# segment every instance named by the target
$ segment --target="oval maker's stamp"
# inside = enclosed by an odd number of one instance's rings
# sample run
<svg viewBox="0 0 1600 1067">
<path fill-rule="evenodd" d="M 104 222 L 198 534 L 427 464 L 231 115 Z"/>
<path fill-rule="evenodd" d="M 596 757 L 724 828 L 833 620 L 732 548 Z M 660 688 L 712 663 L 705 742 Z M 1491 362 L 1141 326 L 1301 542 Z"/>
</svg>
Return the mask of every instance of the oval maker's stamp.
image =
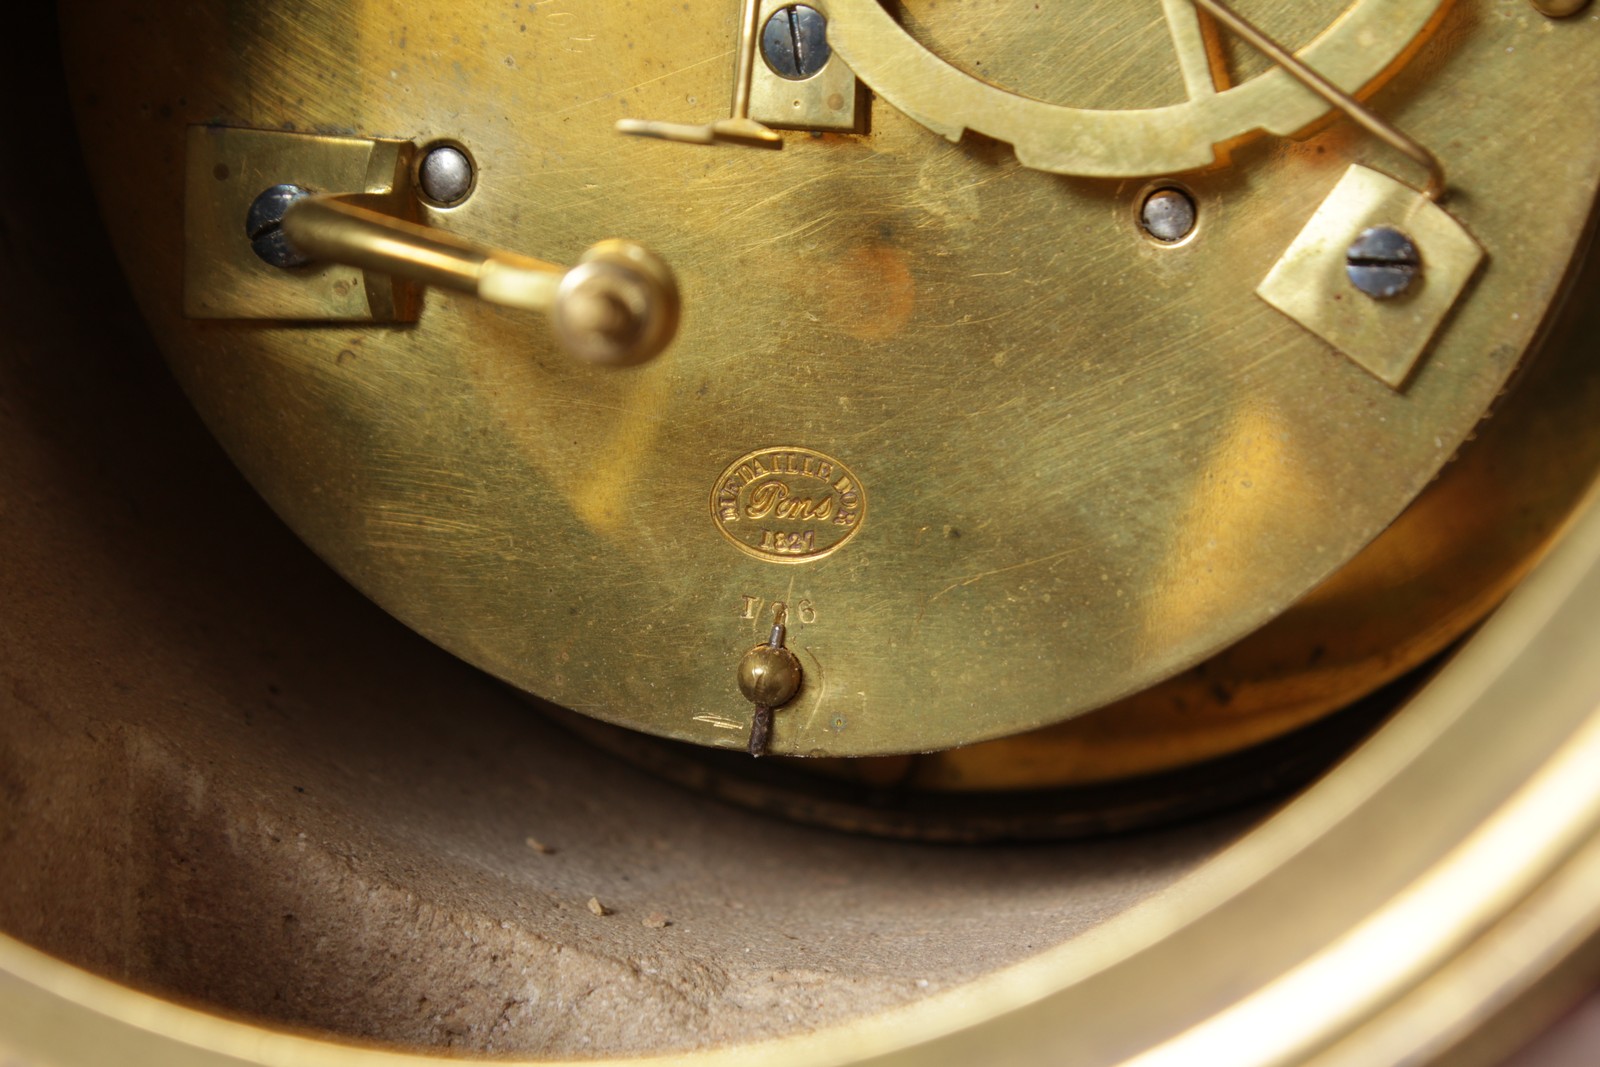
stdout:
<svg viewBox="0 0 1600 1067">
<path fill-rule="evenodd" d="M 778 563 L 799 563 L 817 559 L 836 551 L 859 530 L 866 512 L 866 492 L 855 475 L 839 461 L 809 448 L 786 446 L 755 450 L 732 462 L 719 477 L 711 495 L 711 513 L 721 533 L 740 550 L 755 558 Z"/>
</svg>

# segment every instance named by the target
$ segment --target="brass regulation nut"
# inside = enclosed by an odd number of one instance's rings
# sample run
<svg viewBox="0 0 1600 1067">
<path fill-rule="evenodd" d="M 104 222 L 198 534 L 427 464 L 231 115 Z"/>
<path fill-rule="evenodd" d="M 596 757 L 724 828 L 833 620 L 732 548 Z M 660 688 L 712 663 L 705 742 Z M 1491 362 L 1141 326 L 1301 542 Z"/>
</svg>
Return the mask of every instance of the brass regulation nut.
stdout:
<svg viewBox="0 0 1600 1067">
<path fill-rule="evenodd" d="M 738 671 L 738 685 L 745 698 L 759 707 L 773 708 L 781 706 L 793 698 L 798 690 L 801 678 L 801 665 L 794 653 L 785 648 L 764 644 L 751 649 L 742 659 Z"/>
</svg>

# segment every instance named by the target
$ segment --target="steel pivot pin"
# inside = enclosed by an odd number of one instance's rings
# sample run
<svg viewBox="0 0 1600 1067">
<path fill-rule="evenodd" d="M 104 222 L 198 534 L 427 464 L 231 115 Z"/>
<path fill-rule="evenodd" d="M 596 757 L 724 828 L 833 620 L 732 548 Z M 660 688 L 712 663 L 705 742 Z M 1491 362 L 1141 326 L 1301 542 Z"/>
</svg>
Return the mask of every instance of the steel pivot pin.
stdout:
<svg viewBox="0 0 1600 1067">
<path fill-rule="evenodd" d="M 436 206 L 451 207 L 464 202 L 472 193 L 475 182 L 475 172 L 471 160 L 461 148 L 449 143 L 441 143 L 426 149 L 417 167 L 418 190 L 425 201 Z"/>
<path fill-rule="evenodd" d="M 1140 211 L 1140 223 L 1147 234 L 1161 244 L 1175 244 L 1181 242 L 1194 231 L 1197 219 L 1197 209 L 1193 198 L 1183 190 L 1173 187 L 1162 187 L 1151 192 L 1142 203 Z"/>
<path fill-rule="evenodd" d="M 799 659 L 785 647 L 785 629 L 786 607 L 780 604 L 775 607 L 774 624 L 767 642 L 752 649 L 741 659 L 738 670 L 738 684 L 742 695 L 756 706 L 747 748 L 752 757 L 759 757 L 765 753 L 770 735 L 772 711 L 792 699 L 798 691 L 801 679 L 801 665 Z"/>
</svg>

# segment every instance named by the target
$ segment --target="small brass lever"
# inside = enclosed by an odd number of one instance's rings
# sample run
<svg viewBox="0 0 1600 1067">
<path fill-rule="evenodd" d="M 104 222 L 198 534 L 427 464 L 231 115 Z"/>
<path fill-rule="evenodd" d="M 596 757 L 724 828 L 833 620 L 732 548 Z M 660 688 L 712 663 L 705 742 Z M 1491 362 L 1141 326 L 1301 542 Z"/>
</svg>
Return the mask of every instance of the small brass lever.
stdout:
<svg viewBox="0 0 1600 1067">
<path fill-rule="evenodd" d="M 585 361 L 611 365 L 639 363 L 658 354 L 673 340 L 679 319 L 680 299 L 674 276 L 662 258 L 635 242 L 608 239 L 591 247 L 571 269 L 518 254 L 485 246 L 360 205 L 368 196 L 306 196 L 291 203 L 282 218 L 283 233 L 294 249 L 314 261 L 338 263 L 431 286 L 463 292 L 500 305 L 547 313 L 558 339 L 569 352 Z"/>
</svg>

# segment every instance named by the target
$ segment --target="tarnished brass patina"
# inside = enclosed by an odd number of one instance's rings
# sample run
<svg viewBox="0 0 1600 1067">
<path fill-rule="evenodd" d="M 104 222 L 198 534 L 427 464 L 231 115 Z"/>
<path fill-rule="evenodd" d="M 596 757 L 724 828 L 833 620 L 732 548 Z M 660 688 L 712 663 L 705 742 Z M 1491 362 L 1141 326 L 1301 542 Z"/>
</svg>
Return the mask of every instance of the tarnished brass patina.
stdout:
<svg viewBox="0 0 1600 1067">
<path fill-rule="evenodd" d="M 1312 123 L 1331 106 L 1280 69 L 1234 86 L 1210 29 L 1191 0 L 1163 0 L 1162 12 L 1188 100 L 1163 106 L 1102 110 L 1034 98 L 1002 88 L 963 71 L 921 45 L 875 0 L 819 0 L 819 6 L 831 19 L 830 40 L 862 80 L 905 113 L 954 142 L 968 129 L 1009 143 L 1025 165 L 1061 174 L 1103 177 L 1142 177 L 1195 169 L 1217 161 L 1218 148 L 1260 130 L 1286 136 Z M 1439 0 L 1357 1 L 1303 51 L 1302 61 L 1335 84 L 1359 91 L 1401 59 L 1443 8 Z M 1076 19 L 1055 40 L 1092 39 L 1096 28 Z"/>
<path fill-rule="evenodd" d="M 1194 0 L 1196 7 L 1219 22 L 1273 62 L 1279 70 L 1289 74 L 1305 88 L 1315 93 L 1349 119 L 1422 166 L 1429 175 L 1424 191 L 1430 199 L 1439 200 L 1446 191 L 1446 178 L 1443 165 L 1435 154 L 1360 102 L 1355 96 L 1340 87 L 1313 66 L 1221 0 Z"/>
<path fill-rule="evenodd" d="M 388 9 L 332 0 L 246 30 L 224 18 L 134 24 L 113 0 L 87 0 L 68 23 L 185 54 L 184 69 L 95 52 L 77 67 L 88 149 L 119 240 L 153 248 L 178 222 L 159 208 L 117 209 L 130 189 L 176 186 L 182 135 L 137 126 L 117 101 L 170 99 L 173 121 L 461 142 L 480 167 L 472 198 L 452 209 L 420 208 L 426 226 L 568 262 L 600 232 L 633 235 L 675 265 L 686 310 L 679 342 L 657 361 L 623 371 L 577 367 L 511 312 L 429 293 L 414 327 L 197 323 L 178 316 L 176 251 L 154 251 L 134 282 L 180 378 L 241 466 L 293 526 L 368 594 L 432 639 L 517 686 L 606 721 L 705 745 L 738 747 L 728 672 L 762 635 L 748 600 L 814 605 L 790 630 L 809 682 L 773 727 L 774 754 L 849 756 L 936 750 L 1039 728 L 1123 699 L 1234 644 L 1333 574 L 1393 521 L 1474 431 L 1535 335 L 1593 202 L 1600 109 L 1588 22 L 1487 18 L 1472 4 L 1240 4 L 1241 12 L 1344 87 L 1364 87 L 1373 108 L 1449 158 L 1453 213 L 1487 251 L 1487 263 L 1397 392 L 1253 293 L 1352 164 L 1385 168 L 1390 149 L 1335 119 L 1306 140 L 1233 145 L 1227 166 L 1183 175 L 1200 218 L 1192 238 L 1167 248 L 1145 239 L 1134 222 L 1142 185 L 1044 175 L 982 137 L 951 145 L 899 111 L 945 83 L 925 80 L 902 36 L 938 37 L 950 62 L 975 63 L 1003 84 L 1040 38 L 994 39 L 979 16 L 908 3 L 901 29 L 874 4 L 829 0 L 838 52 L 880 99 L 867 133 L 793 137 L 776 153 L 617 138 L 615 122 L 642 116 L 714 122 L 751 58 L 739 49 L 741 8 L 650 10 L 651 47 L 629 49 L 642 7 L 576 1 L 515 18 L 486 17 L 470 50 L 451 44 L 461 8 L 397 34 Z M 1140 14 L 1113 3 L 1084 10 L 1050 41 L 1114 41 L 1115 56 L 1032 69 L 1028 94 L 1133 137 L 1114 174 L 1193 167 L 1255 128 L 1289 133 L 1327 112 L 1326 103 L 1204 27 L 1207 70 L 1225 59 L 1236 87 L 1204 96 L 1193 52 L 1175 52 L 1171 6 Z M 740 551 L 705 509 L 730 464 L 753 451 L 810 449 L 845 466 L 873 503 L 845 544 L 813 556 L 800 529 L 782 532 L 799 565 Z M 1383 655 L 1357 672 L 1371 685 L 1405 666 Z M 305 56 L 338 55 L 308 90 Z M 1316 636 L 1297 659 L 1315 674 Z M 1019 25 L 1060 15 L 1015 9 Z M 172 152 L 139 150 L 168 135 Z"/>
<path fill-rule="evenodd" d="M 618 119 L 615 124 L 616 132 L 688 144 L 712 145 L 717 144 L 770 148 L 782 147 L 782 134 L 751 117 L 756 74 L 762 0 L 742 0 L 735 51 L 736 59 L 731 109 L 728 117 L 701 124 L 630 118 Z"/>
<path fill-rule="evenodd" d="M 963 1065 L 978 1062 L 1143 1067 L 1386 1067 L 1422 1063 L 1493 1063 L 1535 1025 L 1544 1024 L 1595 974 L 1595 879 L 1600 876 L 1599 661 L 1588 654 L 1600 605 L 1600 515 L 1590 506 L 1555 555 L 1438 679 L 1371 743 L 1238 845 L 1171 890 L 1015 965 L 925 997 L 901 1009 L 760 1043 L 589 1062 L 691 1065 Z M 244 1064 L 373 1067 L 460 1062 L 460 1049 L 443 1058 L 349 1042 L 213 1013 L 128 989 L 0 935 L 0 1052 L 19 1062 L 75 1067 L 107 1061 L 204 1067 Z M 531 1055 L 516 1062 L 572 1062 Z"/>
<path fill-rule="evenodd" d="M 310 135 L 199 125 L 189 128 L 185 145 L 182 305 L 186 316 L 196 319 L 258 319 L 315 322 L 340 321 L 410 322 L 418 313 L 419 294 L 410 282 L 387 275 L 370 276 L 339 263 L 315 264 L 289 272 L 261 261 L 240 238 L 251 202 L 266 189 L 284 182 L 281 174 L 292 171 L 304 187 L 327 192 L 364 194 L 383 201 L 393 213 L 408 213 L 413 202 L 408 193 L 415 146 L 402 140 Z"/>
<path fill-rule="evenodd" d="M 1400 388 L 1481 263 L 1484 253 L 1470 233 L 1427 197 L 1381 173 L 1362 167 L 1351 168 L 1255 290 L 1264 299 L 1393 388 Z M 1425 251 L 1420 282 L 1399 300 L 1381 301 L 1364 297 L 1346 278 L 1346 252 L 1366 229 L 1381 225 L 1400 227 Z"/>
<path fill-rule="evenodd" d="M 862 124 L 858 111 L 860 94 L 856 78 L 842 58 L 832 56 L 819 72 L 803 80 L 791 80 L 778 76 L 763 62 L 753 63 L 749 113 L 754 120 L 773 127 L 843 132 L 853 132 Z M 759 0 L 756 24 L 761 27 L 776 13 L 788 6 L 790 0 Z"/>
<path fill-rule="evenodd" d="M 181 381 L 240 463 L 300 534 L 382 603 L 464 656 L 593 715 L 728 749 L 883 753 L 1046 726 L 932 754 L 755 763 L 736 752 L 691 751 L 778 779 L 801 765 L 965 811 L 1009 788 L 1018 809 L 1068 785 L 1116 790 L 1127 806 L 1100 828 L 1138 825 L 1154 773 L 1243 767 L 1271 746 L 1352 721 L 1325 714 L 1466 638 L 1428 680 L 1389 689 L 1388 719 L 1295 798 L 1159 831 L 1036 847 L 936 848 L 827 832 L 714 803 L 622 767 L 370 607 L 286 536 L 215 456 L 151 355 L 88 213 L 31 210 L 38 174 L 81 203 L 67 121 L 15 117 L 37 167 L 4 170 L 0 295 L 10 338 L 0 358 L 0 821 L 0 1062 L 42 1066 L 377 1067 L 463 1062 L 1082 1067 L 1493 1067 L 1600 976 L 1600 658 L 1600 533 L 1596 261 L 1558 321 L 1589 228 L 1600 153 L 1600 21 L 1550 19 L 1519 0 L 1449 4 L 1368 103 L 1449 157 L 1451 211 L 1487 255 L 1404 373 L 1384 381 L 1255 294 L 1353 167 L 1393 170 L 1388 150 L 1334 117 L 1296 141 L 1229 144 L 1227 167 L 1118 183 L 1042 175 L 978 135 L 949 146 L 878 98 L 869 133 L 785 136 L 781 152 L 625 140 L 614 120 L 678 114 L 714 130 L 734 63 L 734 11 L 595 0 L 407 6 L 348 0 L 189 5 L 171 14 L 132 0 L 77 0 L 64 11 L 82 136 L 128 276 Z M 183 313 L 183 168 L 220 187 L 184 147 L 194 125 L 313 129 L 358 183 L 381 154 L 398 189 L 407 145 L 462 144 L 478 168 L 471 197 L 416 208 L 426 230 L 574 261 L 599 232 L 636 234 L 681 267 L 687 312 L 683 342 L 641 367 L 579 365 L 519 312 L 440 292 L 391 317 L 355 271 L 318 278 L 315 301 L 347 279 L 348 318 L 215 318 Z M 904 0 L 890 10 L 930 53 L 1039 99 L 1117 112 L 1171 107 L 1221 64 L 1247 89 L 1266 68 L 1177 3 L 1081 0 L 1071 14 L 1091 46 L 1056 55 L 1062 5 Z M 1239 8 L 1293 48 L 1334 37 L 1344 0 L 1253 0 Z M 1194 195 L 1195 232 L 1162 246 L 1137 221 L 1144 196 L 1168 184 Z M 236 297 L 277 298 L 242 273 Z M 1423 289 L 1437 278 L 1422 233 Z"/>
<path fill-rule="evenodd" d="M 437 203 L 413 185 L 416 153 L 410 143 L 215 127 L 194 127 L 187 145 L 185 309 L 195 318 L 414 321 L 423 285 L 467 293 L 501 306 L 546 313 L 562 346 L 580 359 L 603 365 L 639 363 L 658 354 L 672 341 L 679 319 L 679 294 L 669 266 L 636 242 L 608 239 L 591 246 L 570 269 L 517 253 L 496 249 L 417 224 L 418 199 Z M 268 187 L 296 190 L 277 225 L 302 264 L 265 264 L 239 236 L 244 208 Z M 279 180 L 292 173 L 296 185 Z M 354 168 L 368 172 L 358 181 Z"/>
<path fill-rule="evenodd" d="M 746 699 L 757 705 L 770 708 L 782 705 L 792 698 L 799 687 L 801 671 L 798 659 L 786 649 L 770 644 L 764 644 L 752 650 L 740 662 L 738 682 L 740 690 Z"/>
</svg>

